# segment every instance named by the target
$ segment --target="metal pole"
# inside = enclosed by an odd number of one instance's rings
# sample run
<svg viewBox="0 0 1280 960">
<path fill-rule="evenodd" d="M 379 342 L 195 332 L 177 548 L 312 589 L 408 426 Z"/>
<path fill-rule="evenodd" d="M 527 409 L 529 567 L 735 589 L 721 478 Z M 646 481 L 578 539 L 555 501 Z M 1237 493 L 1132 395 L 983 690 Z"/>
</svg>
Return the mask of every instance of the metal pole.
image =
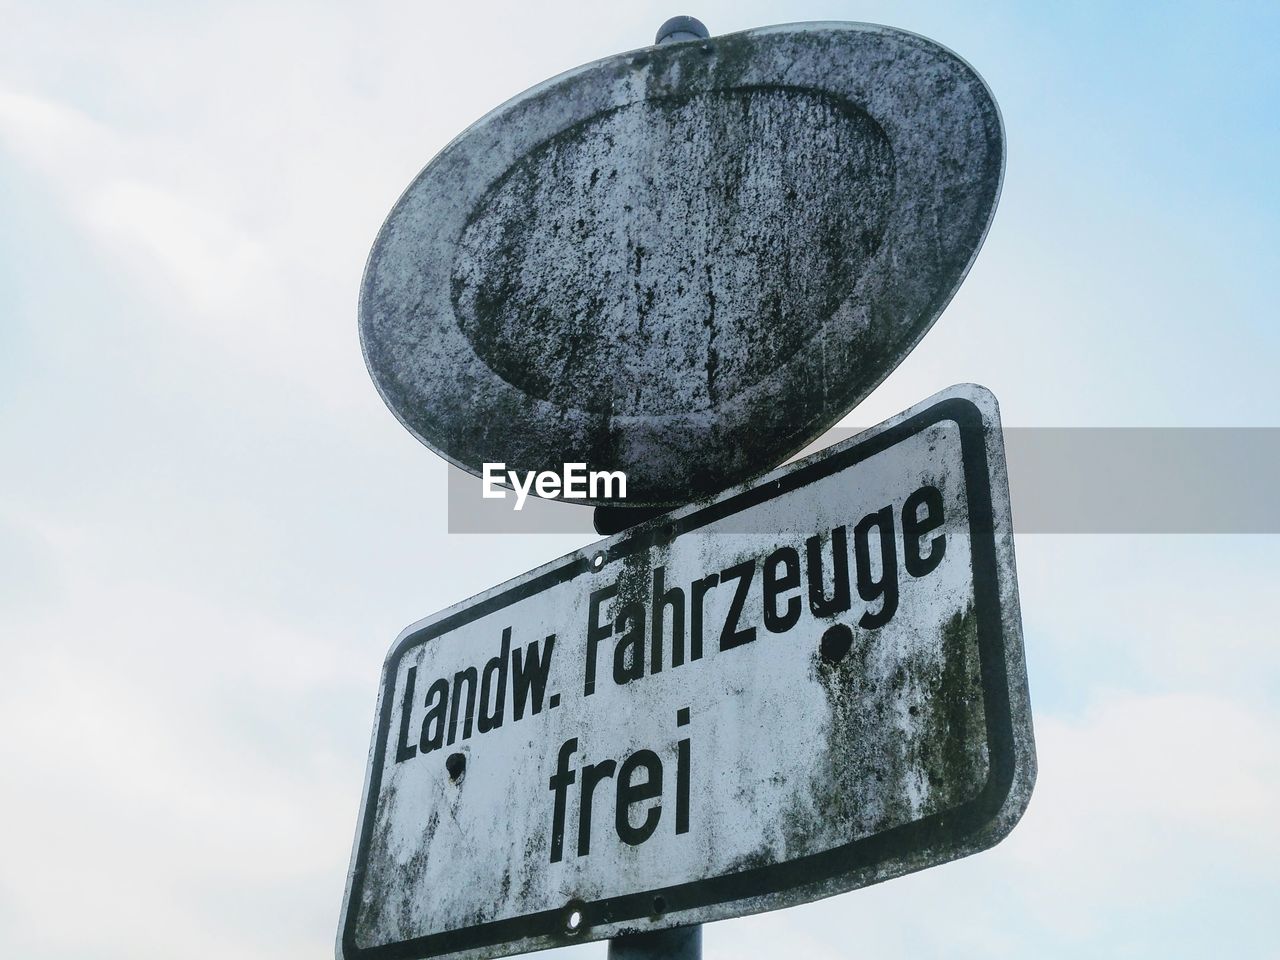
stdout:
<svg viewBox="0 0 1280 960">
<path fill-rule="evenodd" d="M 610 939 L 608 949 L 608 960 L 701 960 L 702 929 L 701 925 L 686 926 L 636 934 Z"/>
<path fill-rule="evenodd" d="M 609 939 L 608 960 L 702 960 L 702 928 L 700 924 L 686 926 L 627 935 Z M 614 508 L 597 508 L 595 525 L 600 533 L 620 532 L 647 519 L 661 510 Z M 693 17 L 679 16 L 666 21 L 659 29 L 655 38 L 655 44 L 707 39 L 710 31 L 699 21 Z"/>
<path fill-rule="evenodd" d="M 626 935 L 609 939 L 608 960 L 701 960 L 702 928 L 700 924 Z M 644 522 L 660 512 L 661 508 L 637 508 L 600 506 L 595 508 L 595 527 L 603 536 L 618 533 Z"/>
</svg>

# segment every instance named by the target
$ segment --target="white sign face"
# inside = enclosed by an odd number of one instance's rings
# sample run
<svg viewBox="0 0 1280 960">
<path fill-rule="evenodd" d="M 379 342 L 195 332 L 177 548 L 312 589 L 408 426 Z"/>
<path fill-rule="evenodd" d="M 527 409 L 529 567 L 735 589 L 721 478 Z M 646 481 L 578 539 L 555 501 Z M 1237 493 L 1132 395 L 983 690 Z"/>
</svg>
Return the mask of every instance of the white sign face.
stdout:
<svg viewBox="0 0 1280 960">
<path fill-rule="evenodd" d="M 640 931 L 720 919 L 816 899 L 973 853 L 997 842 L 1010 831 L 1028 802 L 1035 768 L 1001 435 L 994 398 L 980 387 L 954 387 L 880 426 L 756 482 L 674 512 L 542 567 L 404 630 L 386 662 L 338 953 L 345 958 L 491 957 Z"/>
</svg>

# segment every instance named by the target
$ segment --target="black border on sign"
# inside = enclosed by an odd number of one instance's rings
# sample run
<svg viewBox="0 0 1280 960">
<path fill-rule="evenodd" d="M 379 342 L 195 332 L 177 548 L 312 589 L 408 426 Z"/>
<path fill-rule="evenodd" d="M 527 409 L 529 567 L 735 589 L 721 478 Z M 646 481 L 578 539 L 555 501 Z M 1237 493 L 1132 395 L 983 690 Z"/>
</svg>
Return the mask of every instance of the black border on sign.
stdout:
<svg viewBox="0 0 1280 960">
<path fill-rule="evenodd" d="M 606 552 L 606 565 L 801 487 L 861 462 L 938 423 L 949 420 L 958 426 L 969 516 L 974 599 L 988 748 L 988 777 L 978 795 L 953 808 L 813 855 L 715 877 L 581 904 L 584 931 L 600 924 L 644 919 L 651 915 L 654 896 L 664 897 L 668 914 L 809 886 L 896 860 L 902 863 L 930 848 L 952 851 L 912 870 L 947 861 L 995 819 L 1011 790 L 1015 769 L 1015 755 L 984 420 L 977 405 L 957 396 L 942 401 L 865 440 L 788 473 L 672 521 L 653 520 L 612 545 Z M 550 937 L 566 945 L 583 941 L 564 932 L 564 907 L 372 947 L 358 947 L 355 932 L 386 751 L 389 741 L 398 664 L 406 651 L 469 622 L 590 571 L 587 557 L 574 556 L 542 575 L 425 626 L 400 640 L 386 662 L 375 750 L 342 936 L 343 955 L 351 960 L 415 960 L 538 937 Z"/>
</svg>

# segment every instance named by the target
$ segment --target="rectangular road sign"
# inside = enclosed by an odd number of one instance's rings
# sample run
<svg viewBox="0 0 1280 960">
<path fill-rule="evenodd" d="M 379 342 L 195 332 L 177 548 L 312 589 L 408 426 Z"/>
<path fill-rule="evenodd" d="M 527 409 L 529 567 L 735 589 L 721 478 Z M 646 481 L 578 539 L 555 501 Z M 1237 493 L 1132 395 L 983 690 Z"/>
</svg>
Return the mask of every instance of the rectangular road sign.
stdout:
<svg viewBox="0 0 1280 960">
<path fill-rule="evenodd" d="M 337 951 L 344 958 L 489 957 L 768 910 L 842 892 L 979 851 L 1003 839 L 1025 809 L 1035 773 L 1004 458 L 996 403 L 984 388 L 953 387 L 876 428 L 767 476 L 556 560 L 405 629 L 386 659 Z"/>
</svg>

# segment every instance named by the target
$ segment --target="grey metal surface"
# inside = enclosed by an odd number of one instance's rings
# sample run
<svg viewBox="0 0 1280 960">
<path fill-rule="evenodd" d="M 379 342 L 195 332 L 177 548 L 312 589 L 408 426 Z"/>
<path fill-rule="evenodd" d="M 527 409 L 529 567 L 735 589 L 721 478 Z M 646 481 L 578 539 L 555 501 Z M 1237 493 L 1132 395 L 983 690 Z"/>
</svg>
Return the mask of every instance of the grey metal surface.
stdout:
<svg viewBox="0 0 1280 960">
<path fill-rule="evenodd" d="M 580 67 L 522 94 L 473 125 L 435 158 L 398 201 L 373 246 L 362 287 L 359 326 L 367 365 L 387 405 L 420 441 L 473 474 L 487 461 L 522 470 L 558 470 L 565 461 L 627 473 L 632 504 L 680 504 L 763 472 L 803 447 L 869 393 L 912 349 L 953 295 L 983 240 L 998 197 L 1003 167 L 1003 140 L 997 106 L 980 77 L 958 57 L 925 38 L 879 26 L 825 23 L 769 27 L 702 41 L 662 44 Z"/>
<path fill-rule="evenodd" d="M 957 386 L 830 450 L 572 553 L 405 629 L 386 659 L 339 944 L 344 960 L 419 957 L 484 958 L 707 922 L 830 896 L 980 851 L 1007 835 L 1026 805 L 1036 774 L 1004 461 L 996 401 L 980 387 Z"/>
</svg>

